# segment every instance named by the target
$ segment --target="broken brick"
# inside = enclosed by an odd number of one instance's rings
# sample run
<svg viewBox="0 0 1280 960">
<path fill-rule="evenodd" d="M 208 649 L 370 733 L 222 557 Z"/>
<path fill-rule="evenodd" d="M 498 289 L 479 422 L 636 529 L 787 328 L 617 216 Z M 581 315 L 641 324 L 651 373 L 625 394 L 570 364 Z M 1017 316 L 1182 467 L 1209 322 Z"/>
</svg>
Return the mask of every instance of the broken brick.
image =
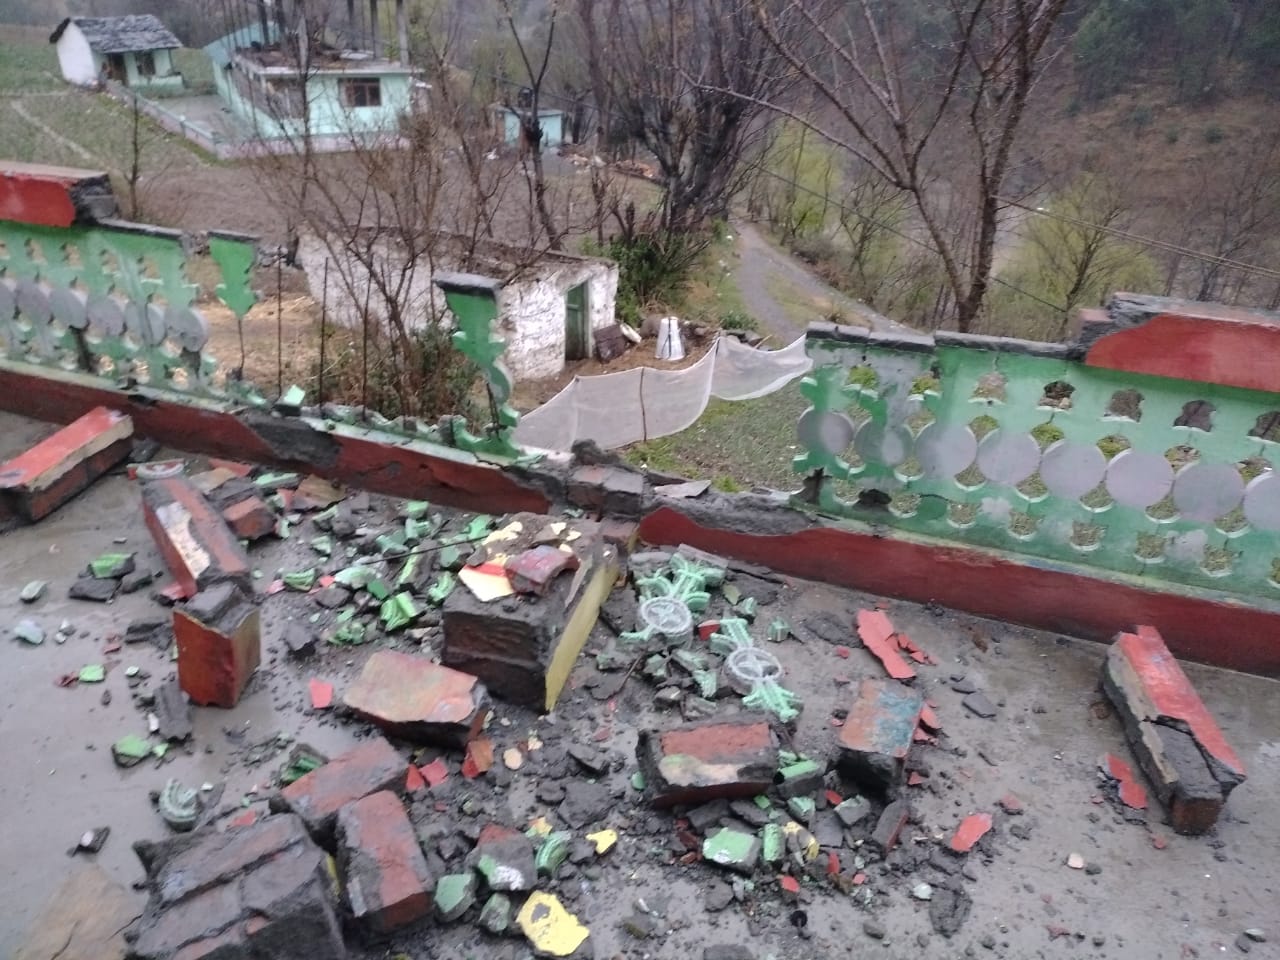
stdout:
<svg viewBox="0 0 1280 960">
<path fill-rule="evenodd" d="M 234 958 L 269 955 L 274 960 L 338 960 L 346 955 L 336 913 L 326 854 L 310 839 L 297 816 L 274 816 L 225 832 L 199 831 L 159 843 L 140 842 L 134 847 L 148 874 L 151 897 L 137 926 L 129 955 L 140 960 L 172 960 L 211 956 Z"/>
<path fill-rule="evenodd" d="M 270 799 L 272 810 L 288 810 L 301 816 L 311 834 L 322 840 L 331 837 L 339 809 L 378 791 L 399 789 L 408 766 L 405 760 L 383 737 L 374 737 L 296 780 Z"/>
<path fill-rule="evenodd" d="M 291 508 L 300 511 L 321 510 L 341 501 L 345 495 L 345 491 L 338 485 L 316 475 L 309 475 L 300 482 L 293 494 Z"/>
<path fill-rule="evenodd" d="M 353 712 L 396 736 L 417 741 L 424 740 L 460 746 L 480 732 L 489 714 L 489 698 L 484 685 L 473 676 L 435 663 L 423 656 L 381 649 L 370 656 L 356 681 L 344 692 L 343 703 Z"/>
<path fill-rule="evenodd" d="M 344 898 L 353 918 L 379 932 L 388 932 L 423 918 L 431 911 L 434 884 L 413 827 L 399 798 L 389 791 L 380 791 L 348 804 L 338 812 L 336 824 L 337 851 Z"/>
<path fill-rule="evenodd" d="M 454 589 L 444 601 L 442 663 L 477 676 L 494 695 L 508 702 L 541 711 L 552 710 L 618 575 L 618 549 L 604 542 L 598 524 L 575 519 L 572 531 L 580 535 L 571 542 L 581 569 L 573 576 L 557 576 L 544 599 L 536 603 L 485 602 L 469 589 Z M 536 535 L 546 519 L 522 513 L 506 519 L 504 529 L 523 525 L 528 535 Z M 507 584 L 505 568 L 494 561 L 479 567 L 465 567 L 461 575 L 465 584 L 468 571 L 495 572 Z M 503 547 L 514 553 L 517 545 Z"/>
<path fill-rule="evenodd" d="M 76 496 L 130 454 L 133 425 L 129 416 L 105 407 L 98 407 L 17 456 L 0 465 L 0 531 L 16 524 L 37 522 Z"/>
<path fill-rule="evenodd" d="M 950 849 L 956 853 L 966 853 L 992 828 L 992 816 L 986 812 L 968 816 L 961 823 L 949 842 Z"/>
<path fill-rule="evenodd" d="M 905 826 L 910 814 L 910 808 L 906 801 L 898 800 L 892 802 L 885 807 L 868 842 L 871 847 L 883 857 L 887 855 L 896 846 L 900 833 Z"/>
<path fill-rule="evenodd" d="M 888 617 L 881 611 L 860 610 L 857 615 L 857 626 L 859 636 L 868 650 L 873 653 L 882 664 L 890 677 L 896 680 L 911 680 L 916 676 L 915 672 L 899 654 L 893 641 L 895 631 Z"/>
<path fill-rule="evenodd" d="M 996 803 L 1006 814 L 1013 816 L 1019 815 L 1024 812 L 1024 806 L 1020 799 L 1011 793 L 1003 795 Z"/>
<path fill-rule="evenodd" d="M 1134 809 L 1146 809 L 1147 805 L 1146 791 L 1137 781 L 1133 771 L 1129 764 L 1113 754 L 1107 754 L 1104 759 L 1106 775 L 1118 782 L 1118 794 L 1122 803 Z"/>
<path fill-rule="evenodd" d="M 1109 649 L 1103 669 L 1103 687 L 1121 717 L 1127 738 L 1142 769 L 1154 787 L 1159 800 L 1167 807 L 1175 831 L 1185 834 L 1205 834 L 1215 823 L 1230 792 L 1246 779 L 1243 765 L 1154 627 L 1140 626 L 1132 633 L 1120 633 Z"/>
<path fill-rule="evenodd" d="M 849 710 L 839 736 L 840 753 L 838 762 L 847 775 L 861 784 L 886 794 L 891 793 L 901 785 L 905 769 L 905 760 L 917 728 L 923 704 L 923 697 L 916 691 L 890 680 L 864 679 L 859 685 L 856 699 Z"/>
<path fill-rule="evenodd" d="M 496 824 L 488 824 L 481 832 L 474 849 L 467 857 L 467 865 L 478 872 L 484 879 L 489 890 L 503 892 L 522 892 L 532 890 L 537 880 L 537 868 L 533 843 L 525 834 Z"/>
<path fill-rule="evenodd" d="M 777 737 L 767 720 L 746 716 L 727 720 L 712 719 L 659 730 L 647 729 L 640 731 L 637 744 L 637 757 L 655 805 L 696 804 L 720 798 L 752 797 L 766 791 L 773 783 L 779 764 Z"/>
<path fill-rule="evenodd" d="M 176 581 L 187 596 L 192 596 L 200 589 L 225 581 L 235 582 L 247 595 L 252 589 L 251 565 L 236 536 L 210 503 L 185 477 L 176 476 L 145 483 L 142 489 L 145 522 Z"/>
<path fill-rule="evenodd" d="M 224 509 L 221 515 L 236 537 L 242 540 L 255 541 L 269 535 L 275 531 L 278 519 L 274 511 L 261 497 L 253 495 Z"/>
<path fill-rule="evenodd" d="M 521 553 L 508 560 L 505 566 L 506 573 L 514 589 L 519 593 L 545 596 L 555 579 L 564 571 L 577 569 L 578 562 L 574 554 L 549 545 L 542 545 Z"/>
<path fill-rule="evenodd" d="M 230 582 L 222 582 L 202 591 L 186 603 L 173 609 L 173 629 L 177 644 L 177 662 L 179 682 L 182 689 L 195 704 L 228 707 L 236 705 L 249 678 L 260 662 L 260 611 Z"/>
</svg>

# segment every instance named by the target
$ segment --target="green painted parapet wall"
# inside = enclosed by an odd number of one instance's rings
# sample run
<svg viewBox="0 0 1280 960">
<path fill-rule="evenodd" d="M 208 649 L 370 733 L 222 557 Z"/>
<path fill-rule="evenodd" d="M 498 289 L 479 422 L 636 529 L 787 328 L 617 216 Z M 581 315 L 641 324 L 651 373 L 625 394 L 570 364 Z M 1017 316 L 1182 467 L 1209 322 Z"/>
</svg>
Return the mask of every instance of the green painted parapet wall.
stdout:
<svg viewBox="0 0 1280 960">
<path fill-rule="evenodd" d="M 797 424 L 801 452 L 792 465 L 806 480 L 794 502 L 826 514 L 960 543 L 1257 598 L 1280 599 L 1280 473 L 1280 393 L 1093 366 L 1101 341 L 1075 347 L 940 333 L 934 338 L 901 338 L 825 324 L 810 328 L 808 350 L 816 365 L 801 387 L 811 405 Z M 1165 343 L 1168 353 L 1177 358 L 1180 344 Z"/>
<path fill-rule="evenodd" d="M 208 324 L 195 305 L 201 291 L 186 274 L 187 252 L 182 233 L 171 230 L 118 222 L 52 227 L 0 220 L 0 356 L 11 362 L 97 376 L 127 387 L 137 385 L 189 395 L 261 406 L 266 402 L 255 390 L 230 377 L 207 352 Z M 253 238 L 218 234 L 210 236 L 210 246 L 223 274 L 216 295 L 241 318 L 256 300 L 248 284 L 256 252 Z"/>
<path fill-rule="evenodd" d="M 151 391 L 232 408 L 265 408 L 271 404 L 233 368 L 208 353 L 209 327 L 198 307 L 203 291 L 188 279 L 189 238 L 176 231 L 112 220 L 54 227 L 0 219 L 0 363 L 82 376 L 117 389 Z M 408 439 L 448 445 L 502 463 L 524 456 L 510 439 L 519 415 L 506 403 L 512 385 L 500 359 L 505 346 L 493 333 L 496 281 L 466 276 L 463 286 L 447 290 L 459 327 L 454 339 L 459 351 L 477 365 L 488 385 L 493 420 L 480 435 L 472 435 L 462 417 L 448 418 L 447 425 L 425 424 L 410 418 L 387 419 L 374 412 L 331 403 L 310 412 L 318 419 L 384 433 L 392 444 Z M 242 322 L 258 298 L 250 284 L 258 255 L 255 237 L 210 232 L 207 252 L 218 268 L 218 280 L 209 291 Z M 280 410 L 297 414 L 302 406 L 290 398 Z"/>
</svg>

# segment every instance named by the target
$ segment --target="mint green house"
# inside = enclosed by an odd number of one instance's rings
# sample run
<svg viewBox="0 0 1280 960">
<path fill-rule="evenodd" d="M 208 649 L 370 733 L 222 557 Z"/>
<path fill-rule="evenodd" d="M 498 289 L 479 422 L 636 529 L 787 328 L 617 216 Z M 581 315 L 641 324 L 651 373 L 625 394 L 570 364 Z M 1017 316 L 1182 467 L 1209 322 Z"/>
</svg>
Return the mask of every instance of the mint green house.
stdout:
<svg viewBox="0 0 1280 960">
<path fill-rule="evenodd" d="M 265 43 L 260 27 L 243 28 L 204 48 L 213 63 L 217 91 L 232 112 L 261 140 L 297 138 L 308 132 L 322 141 L 321 148 L 340 149 L 343 141 L 397 133 L 401 117 L 410 110 L 416 79 L 414 68 L 358 50 L 342 50 L 317 43 L 309 55 L 309 70 L 300 70 L 296 56 L 275 41 L 275 30 Z"/>
</svg>

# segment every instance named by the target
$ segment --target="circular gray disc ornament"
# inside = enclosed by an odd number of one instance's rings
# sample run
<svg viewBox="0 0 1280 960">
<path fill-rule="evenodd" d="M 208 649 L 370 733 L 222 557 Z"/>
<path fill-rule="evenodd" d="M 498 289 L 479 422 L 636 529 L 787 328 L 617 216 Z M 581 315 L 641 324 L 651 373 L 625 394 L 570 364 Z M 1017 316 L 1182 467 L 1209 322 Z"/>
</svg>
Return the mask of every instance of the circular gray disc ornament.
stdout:
<svg viewBox="0 0 1280 960">
<path fill-rule="evenodd" d="M 1173 482 L 1173 496 L 1174 502 L 1182 516 L 1188 519 L 1205 522 L 1227 514 L 1240 505 L 1245 491 L 1244 482 L 1234 465 L 1196 462 L 1179 471 Z"/>
<path fill-rule="evenodd" d="M 1248 484 L 1244 496 L 1244 513 L 1250 524 L 1258 529 L 1273 532 L 1280 532 L 1280 475 L 1268 470 L 1257 477 Z"/>
<path fill-rule="evenodd" d="M 924 477 L 935 479 L 951 477 L 962 472 L 972 464 L 977 454 L 978 442 L 971 429 L 966 425 L 955 424 L 945 425 L 935 422 L 926 426 L 917 439 L 915 444 L 916 456 L 921 465 Z"/>
<path fill-rule="evenodd" d="M 856 428 L 851 419 L 843 413 L 831 411 L 821 411 L 811 408 L 803 413 L 797 423 L 797 437 L 803 446 L 811 450 L 823 450 L 833 456 L 838 456 L 849 447 L 853 440 Z"/>
<path fill-rule="evenodd" d="M 1096 445 L 1074 443 L 1063 440 L 1054 443 L 1045 451 L 1040 464 L 1040 475 L 1046 486 L 1053 494 L 1068 499 L 1078 499 L 1098 485 L 1106 474 L 1107 462 L 1103 453 Z"/>
<path fill-rule="evenodd" d="M 1105 482 L 1107 491 L 1117 503 L 1134 508 L 1145 509 L 1159 502 L 1168 494 L 1174 479 L 1173 468 L 1163 455 L 1130 449 L 1121 452 L 1114 457 L 1107 466 Z"/>
<path fill-rule="evenodd" d="M 1002 429 L 998 429 L 984 437 L 978 448 L 977 461 L 982 474 L 989 480 L 1010 486 L 1015 486 L 1035 473 L 1040 463 L 1041 455 L 1039 444 L 1030 434 L 1013 432 Z"/>
</svg>

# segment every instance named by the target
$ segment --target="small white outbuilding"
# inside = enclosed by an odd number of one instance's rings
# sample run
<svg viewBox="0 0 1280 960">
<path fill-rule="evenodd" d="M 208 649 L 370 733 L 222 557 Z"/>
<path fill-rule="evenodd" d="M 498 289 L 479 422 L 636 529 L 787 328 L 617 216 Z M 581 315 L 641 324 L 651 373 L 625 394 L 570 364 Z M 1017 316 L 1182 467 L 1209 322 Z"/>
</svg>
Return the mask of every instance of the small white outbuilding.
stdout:
<svg viewBox="0 0 1280 960">
<path fill-rule="evenodd" d="M 55 45 L 62 74 L 68 82 L 82 86 L 93 86 L 109 79 L 129 87 L 148 89 L 180 89 L 183 85 L 182 75 L 175 69 L 171 52 L 183 45 L 156 16 L 148 14 L 113 17 L 69 17 L 63 20 L 50 36 L 50 43 Z"/>
</svg>

